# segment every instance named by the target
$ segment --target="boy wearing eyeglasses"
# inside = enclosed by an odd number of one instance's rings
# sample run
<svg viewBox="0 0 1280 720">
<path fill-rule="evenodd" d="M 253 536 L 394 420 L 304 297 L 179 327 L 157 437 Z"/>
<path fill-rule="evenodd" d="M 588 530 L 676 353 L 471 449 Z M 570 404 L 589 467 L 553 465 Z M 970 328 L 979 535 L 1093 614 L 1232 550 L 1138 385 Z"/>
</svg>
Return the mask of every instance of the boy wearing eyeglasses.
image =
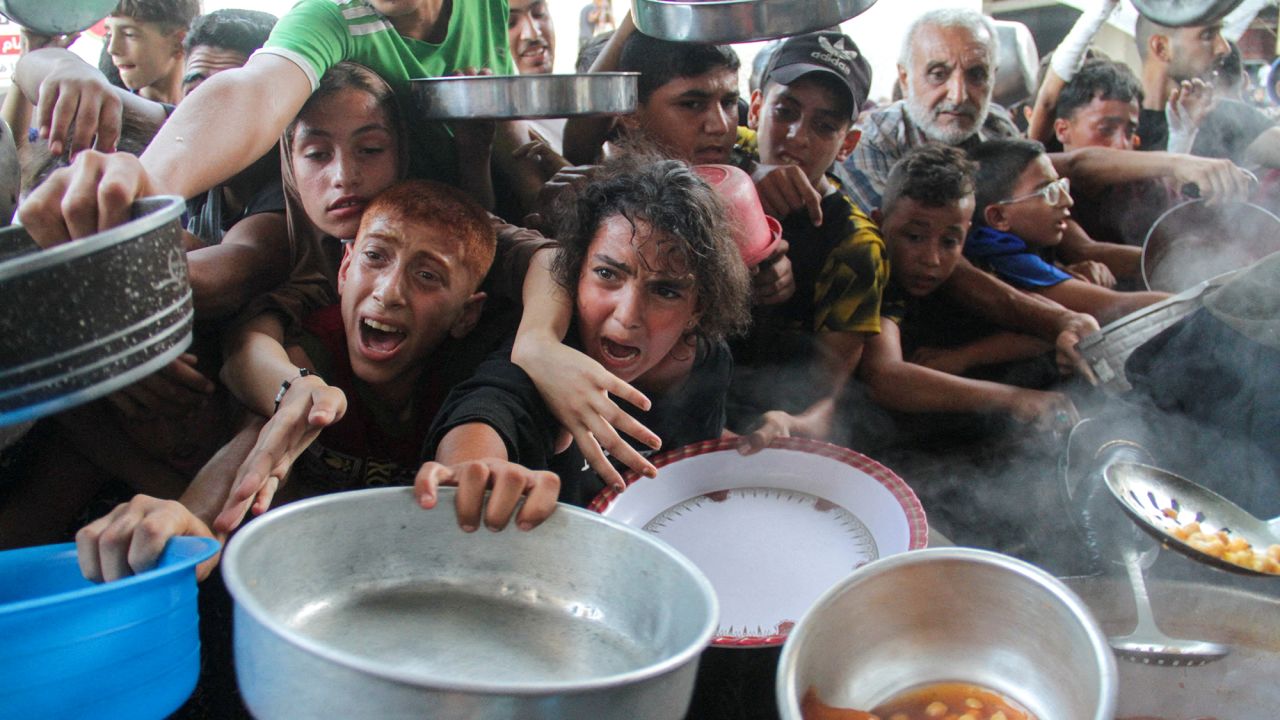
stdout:
<svg viewBox="0 0 1280 720">
<path fill-rule="evenodd" d="M 972 229 L 964 247 L 964 258 L 1014 286 L 1050 299 L 1072 310 L 1092 315 L 1102 325 L 1168 297 L 1164 292 L 1122 292 L 1078 280 L 1043 257 L 1063 240 L 1073 204 L 1068 179 L 1059 177 L 1043 146 L 1038 142 L 1016 139 L 986 141 L 969 154 L 978 165 L 976 180 L 976 205 Z"/>
</svg>

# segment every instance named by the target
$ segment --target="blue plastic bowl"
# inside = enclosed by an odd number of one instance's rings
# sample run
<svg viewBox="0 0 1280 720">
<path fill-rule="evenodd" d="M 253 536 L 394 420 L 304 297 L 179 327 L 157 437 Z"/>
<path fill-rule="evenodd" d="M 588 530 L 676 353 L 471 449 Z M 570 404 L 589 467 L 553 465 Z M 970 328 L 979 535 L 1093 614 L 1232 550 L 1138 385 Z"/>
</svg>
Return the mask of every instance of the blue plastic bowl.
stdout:
<svg viewBox="0 0 1280 720">
<path fill-rule="evenodd" d="M 81 577 L 74 544 L 51 545 L 0 552 L 0 697 L 0 717 L 81 718 L 163 718 L 178 709 L 193 691 L 198 678 L 200 661 L 195 566 L 217 553 L 219 543 L 209 538 L 181 537 L 171 539 L 155 568 L 137 576 L 99 585 Z"/>
</svg>

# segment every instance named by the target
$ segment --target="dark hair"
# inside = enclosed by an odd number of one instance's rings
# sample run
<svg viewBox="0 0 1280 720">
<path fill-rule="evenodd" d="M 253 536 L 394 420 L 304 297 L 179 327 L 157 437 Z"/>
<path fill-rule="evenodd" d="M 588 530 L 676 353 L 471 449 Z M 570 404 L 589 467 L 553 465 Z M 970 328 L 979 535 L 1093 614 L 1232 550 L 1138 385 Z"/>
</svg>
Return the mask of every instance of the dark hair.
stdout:
<svg viewBox="0 0 1280 720">
<path fill-rule="evenodd" d="M 975 178 L 976 184 L 976 200 L 974 220 L 975 225 L 984 225 L 984 210 L 992 204 L 1009 199 L 1019 177 L 1029 164 L 1046 152 L 1044 146 L 1039 142 L 1023 139 L 1000 139 L 984 142 L 971 151 L 970 157 L 978 166 Z"/>
<path fill-rule="evenodd" d="M 1229 88 L 1233 87 L 1241 81 L 1244 74 L 1244 70 L 1240 48 L 1235 41 L 1228 41 L 1229 51 L 1223 58 L 1218 66 L 1218 73 L 1216 77 L 1218 87 Z"/>
<path fill-rule="evenodd" d="M 114 11 L 109 15 L 113 17 L 126 17 L 137 21 L 155 23 L 161 26 L 168 32 L 181 29 L 185 31 L 200 12 L 200 0 L 120 0 Z"/>
<path fill-rule="evenodd" d="M 929 143 L 917 147 L 902 157 L 890 170 L 882 196 L 881 213 L 886 217 L 900 198 L 909 198 L 929 207 L 940 207 L 963 199 L 975 193 L 975 164 L 958 148 L 937 144 Z"/>
<path fill-rule="evenodd" d="M 594 36 L 585 42 L 580 48 L 575 63 L 575 71 L 579 73 L 587 73 L 602 52 L 609 39 L 613 36 L 615 30 L 609 30 Z"/>
<path fill-rule="evenodd" d="M 221 9 L 198 17 L 192 22 L 184 42 L 184 50 L 190 52 L 193 47 L 208 46 L 233 50 L 247 56 L 263 46 L 278 18 L 267 12 L 242 9 Z"/>
<path fill-rule="evenodd" d="M 1072 79 L 1061 89 L 1054 116 L 1060 119 L 1070 119 L 1077 110 L 1087 106 L 1095 100 L 1130 102 L 1136 101 L 1141 104 L 1144 97 L 1141 82 L 1127 65 L 1108 60 L 1092 60 L 1085 63 Z"/>
<path fill-rule="evenodd" d="M 654 91 L 675 79 L 701 76 L 710 71 L 723 68 L 736 72 L 740 69 L 740 61 L 735 51 L 728 45 L 718 45 L 676 42 L 657 39 L 636 31 L 624 44 L 618 63 L 618 71 L 639 72 L 638 85 L 638 101 L 645 104 Z"/>
<path fill-rule="evenodd" d="M 375 197 L 365 209 L 361 223 L 361 235 L 367 223 L 376 217 L 397 217 L 408 222 L 446 229 L 457 242 L 459 259 L 471 275 L 473 293 L 488 272 L 496 253 L 496 233 L 488 214 L 473 198 L 456 188 L 434 181 L 410 179 L 391 186 Z"/>
<path fill-rule="evenodd" d="M 558 201 L 559 226 L 556 237 L 562 245 L 552 266 L 555 279 L 574 297 L 592 239 L 608 218 L 621 215 L 634 227 L 642 221 L 654 231 L 653 241 L 666 244 L 664 256 L 674 268 L 687 268 L 694 277 L 700 318 L 695 333 L 714 340 L 745 331 L 750 321 L 750 281 L 718 195 L 683 162 L 635 152 L 606 161 L 579 190 L 564 193 Z"/>
</svg>

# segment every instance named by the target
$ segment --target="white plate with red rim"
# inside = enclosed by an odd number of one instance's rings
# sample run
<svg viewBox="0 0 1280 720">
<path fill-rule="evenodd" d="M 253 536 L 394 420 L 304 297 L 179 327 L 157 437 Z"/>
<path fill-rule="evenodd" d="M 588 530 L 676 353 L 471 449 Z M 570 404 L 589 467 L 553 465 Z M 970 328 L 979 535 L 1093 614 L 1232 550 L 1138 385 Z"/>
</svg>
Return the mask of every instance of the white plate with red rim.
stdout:
<svg viewBox="0 0 1280 720">
<path fill-rule="evenodd" d="M 792 628 L 821 594 L 859 567 L 879 558 L 927 546 L 928 533 L 924 511 L 914 492 L 894 472 L 857 452 L 819 441 L 785 437 L 754 456 L 739 455 L 736 439 L 721 439 L 690 445 L 652 459 L 658 476 L 644 479 L 628 472 L 626 492 L 602 491 L 588 507 L 614 520 L 651 532 L 684 554 L 707 575 L 717 592 L 721 607 L 720 624 L 711 645 L 722 647 L 781 646 Z"/>
</svg>

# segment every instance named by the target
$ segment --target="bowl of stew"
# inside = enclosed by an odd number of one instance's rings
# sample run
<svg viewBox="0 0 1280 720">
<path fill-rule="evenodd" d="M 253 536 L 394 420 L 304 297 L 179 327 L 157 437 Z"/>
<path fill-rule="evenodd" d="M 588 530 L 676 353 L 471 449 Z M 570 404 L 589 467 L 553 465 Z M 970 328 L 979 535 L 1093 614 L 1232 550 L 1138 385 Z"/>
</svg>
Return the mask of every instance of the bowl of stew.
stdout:
<svg viewBox="0 0 1280 720">
<path fill-rule="evenodd" d="M 969 548 L 935 548 L 887 557 L 866 565 L 827 591 L 810 609 L 788 637 L 778 665 L 777 694 L 781 717 L 790 720 L 857 717 L 848 711 L 865 711 L 868 718 L 921 720 L 951 717 L 973 720 L 1113 720 L 1118 682 L 1116 664 L 1104 634 L 1084 603 L 1060 581 L 1028 563 L 993 552 Z"/>
</svg>

